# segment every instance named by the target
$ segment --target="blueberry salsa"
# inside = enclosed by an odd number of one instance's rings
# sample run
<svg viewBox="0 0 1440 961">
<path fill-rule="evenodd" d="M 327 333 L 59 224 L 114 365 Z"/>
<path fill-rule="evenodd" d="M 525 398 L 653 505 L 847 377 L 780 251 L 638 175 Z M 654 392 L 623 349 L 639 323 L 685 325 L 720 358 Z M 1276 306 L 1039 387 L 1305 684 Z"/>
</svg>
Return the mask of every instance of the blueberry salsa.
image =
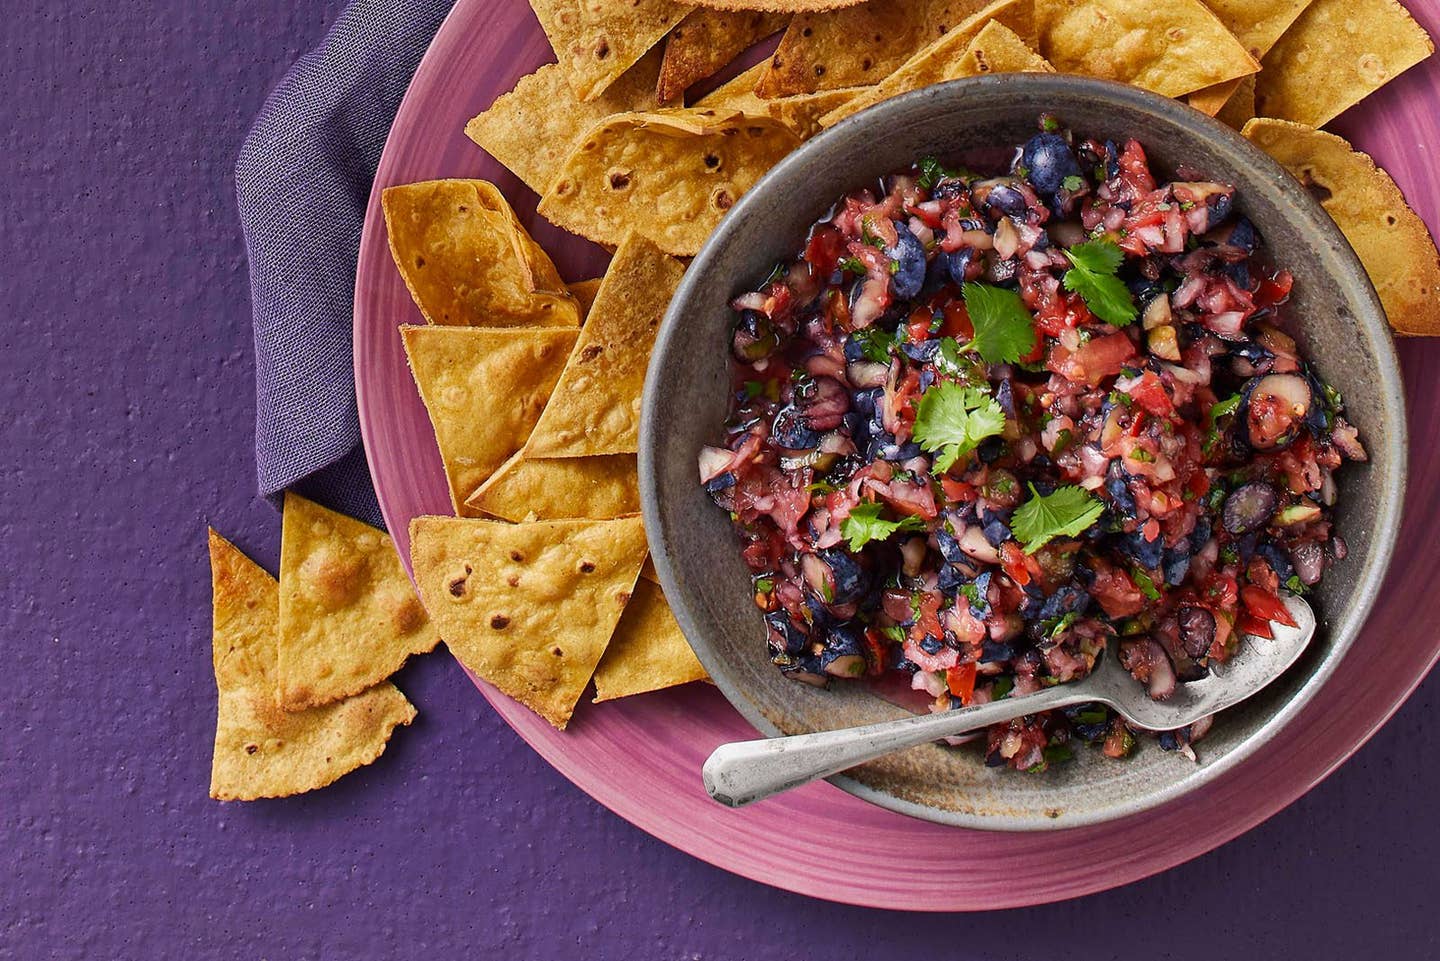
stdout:
<svg viewBox="0 0 1440 961">
<path fill-rule="evenodd" d="M 830 678 L 899 677 L 938 711 L 1025 694 L 1084 677 L 1107 650 L 1158 700 L 1232 656 L 1245 635 L 1270 636 L 1272 623 L 1290 620 L 1281 595 L 1306 592 L 1347 549 L 1332 523 L 1336 468 L 1367 456 L 1337 394 L 1317 376 L 1292 337 L 1291 275 L 1264 256 L 1258 232 L 1237 207 L 1235 189 L 1180 166 L 1173 181 L 1156 178 L 1139 141 L 1088 140 L 1046 115 L 1003 172 L 989 175 L 930 159 L 844 195 L 810 231 L 800 254 L 736 300 L 729 344 L 734 389 L 722 443 L 700 452 L 700 482 L 735 524 L 775 665 L 794 680 L 823 686 Z M 1077 741 L 1119 758 L 1133 752 L 1137 733 L 1102 705 L 1085 705 L 997 724 L 985 733 L 986 764 L 1035 771 L 1071 756 Z M 1184 752 L 1210 728 L 1210 719 L 1160 736 L 1160 747 Z"/>
</svg>

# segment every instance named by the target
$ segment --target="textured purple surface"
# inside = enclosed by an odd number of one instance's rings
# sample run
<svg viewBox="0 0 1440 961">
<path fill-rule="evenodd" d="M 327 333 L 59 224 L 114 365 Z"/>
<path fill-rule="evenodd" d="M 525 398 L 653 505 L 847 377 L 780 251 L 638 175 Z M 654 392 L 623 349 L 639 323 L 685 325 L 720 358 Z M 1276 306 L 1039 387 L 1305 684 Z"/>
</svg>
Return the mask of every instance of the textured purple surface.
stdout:
<svg viewBox="0 0 1440 961">
<path fill-rule="evenodd" d="M 422 712 L 376 765 L 308 798 L 224 807 L 205 798 L 214 712 L 203 530 L 209 521 L 274 569 L 279 517 L 253 493 L 251 346 L 245 270 L 229 174 L 245 126 L 287 64 L 317 40 L 339 5 L 305 0 L 115 2 L 67 5 L 11 0 L 0 36 L 0 469 L 0 644 L 8 659 L 0 720 L 0 959 L 505 957 L 515 959 L 1030 958 L 1431 958 L 1440 954 L 1432 912 L 1440 682 L 1432 677 L 1370 745 L 1310 795 L 1242 839 L 1164 875 L 1108 894 L 1054 906 L 980 916 L 908 916 L 815 902 L 730 876 L 665 847 L 594 804 L 541 762 L 496 718 L 449 657 L 426 657 L 398 678 Z"/>
</svg>

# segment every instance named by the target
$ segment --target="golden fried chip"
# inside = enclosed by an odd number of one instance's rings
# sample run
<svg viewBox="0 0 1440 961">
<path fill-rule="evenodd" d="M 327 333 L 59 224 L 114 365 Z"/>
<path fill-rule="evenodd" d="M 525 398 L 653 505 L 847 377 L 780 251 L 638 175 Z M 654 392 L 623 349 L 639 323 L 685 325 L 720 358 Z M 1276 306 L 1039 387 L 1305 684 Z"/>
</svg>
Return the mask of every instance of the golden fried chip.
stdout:
<svg viewBox="0 0 1440 961">
<path fill-rule="evenodd" d="M 1133 84 L 1173 98 L 1255 72 L 1260 65 L 1200 0 L 1168 0 L 1162 3 L 1135 3 L 1130 0 L 1039 0 L 1036 17 L 1040 27 L 1039 51 L 1060 72 L 1076 73 Z"/>
<path fill-rule="evenodd" d="M 715 74 L 756 42 L 780 30 L 788 19 L 785 14 L 756 10 L 726 11 L 697 8 L 672 30 L 667 39 L 657 90 L 660 103 L 668 103 L 680 97 L 693 84 Z"/>
<path fill-rule="evenodd" d="M 385 188 L 381 196 L 391 253 L 413 299 L 429 323 L 441 325 L 508 326 L 578 326 L 578 305 L 565 289 L 553 264 L 523 229 L 510 206 L 493 184 L 478 180 L 439 180 Z"/>
<path fill-rule="evenodd" d="M 656 585 L 660 584 L 658 573 L 653 565 L 653 560 L 648 554 L 640 573 L 640 577 Z"/>
<path fill-rule="evenodd" d="M 1241 79 L 1236 90 L 1215 115 L 1217 119 L 1236 130 L 1241 130 L 1247 122 L 1256 116 L 1255 103 L 1255 94 L 1256 84 L 1255 75 Z"/>
<path fill-rule="evenodd" d="M 1263 59 L 1264 68 L 1257 80 L 1256 101 L 1259 114 L 1320 127 L 1435 51 L 1433 42 L 1402 5 L 1392 0 L 1317 0 L 1306 9 Z"/>
<path fill-rule="evenodd" d="M 690 12 L 690 6 L 670 0 L 530 0 L 531 5 L 573 90 L 580 100 L 587 102 L 596 99 Z"/>
<path fill-rule="evenodd" d="M 524 524 L 443 517 L 418 517 L 410 525 L 412 564 L 421 597 L 450 649 L 466 667 L 563 729 L 599 662 L 632 592 L 647 548 L 641 519 L 550 521 Z"/>
<path fill-rule="evenodd" d="M 765 64 L 760 62 L 710 92 L 696 102 L 694 107 L 714 110 L 718 113 L 730 112 L 758 116 L 767 115 L 767 101 L 756 95 L 755 87 L 765 70 Z"/>
<path fill-rule="evenodd" d="M 876 103 L 907 92 L 945 81 L 995 72 L 1053 72 L 1053 67 L 1027 46 L 1018 34 L 1006 25 L 1006 20 L 1029 21 L 1032 0 L 999 0 L 918 53 L 878 85 L 862 89 L 861 93 L 819 119 L 821 126 L 827 127 Z"/>
<path fill-rule="evenodd" d="M 387 681 L 339 702 L 289 714 L 275 703 L 276 646 L 279 629 L 279 594 L 277 581 L 212 529 L 208 533 L 213 595 L 213 664 L 219 697 L 209 796 L 219 800 L 245 800 L 292 795 L 319 788 L 381 756 L 395 726 L 409 724 L 417 712 L 400 691 Z"/>
<path fill-rule="evenodd" d="M 593 278 L 568 284 L 567 288 L 576 299 L 580 307 L 582 321 L 587 318 L 603 278 Z"/>
<path fill-rule="evenodd" d="M 468 499 L 467 506 L 477 513 L 517 522 L 532 518 L 542 520 L 573 518 L 608 519 L 640 512 L 636 458 L 631 454 L 530 460 L 517 453 Z"/>
<path fill-rule="evenodd" d="M 513 90 L 497 98 L 486 111 L 471 119 L 465 127 L 466 135 L 539 194 L 549 186 L 567 155 L 589 128 L 602 119 L 616 113 L 647 110 L 657 108 L 656 87 L 661 61 L 661 49 L 657 47 L 636 63 L 598 97 L 588 102 L 581 102 L 570 87 L 559 64 L 548 64 L 518 81 Z"/>
<path fill-rule="evenodd" d="M 800 141 L 789 128 L 768 118 L 723 115 L 703 108 L 646 114 L 626 114 L 612 117 L 593 128 L 573 151 L 539 203 L 538 211 L 556 225 L 599 243 L 616 246 L 631 229 L 643 233 L 670 254 L 693 256 L 735 201 Z"/>
<path fill-rule="evenodd" d="M 1238 90 L 1243 80 L 1248 78 L 1239 78 L 1201 89 L 1186 95 L 1184 99 L 1191 106 L 1208 116 L 1214 117 Z M 1248 77 L 1253 78 L 1253 74 Z"/>
<path fill-rule="evenodd" d="M 531 328 L 516 330 L 406 326 L 400 328 L 411 370 L 433 426 L 457 514 L 466 515 L 465 500 L 526 442 L 560 376 L 578 331 L 567 328 Z"/>
<path fill-rule="evenodd" d="M 861 0 L 693 0 L 697 6 L 720 10 L 766 10 L 790 13 L 833 10 L 853 6 Z"/>
<path fill-rule="evenodd" d="M 876 84 L 906 62 L 912 55 L 985 7 L 989 0 L 871 0 L 830 14 L 796 15 L 768 63 L 766 72 L 755 90 L 759 96 L 771 99 L 835 88 Z M 1021 35 L 1029 40 L 1030 33 L 1020 29 Z"/>
<path fill-rule="evenodd" d="M 370 688 L 394 674 L 410 655 L 431 651 L 440 638 L 426 616 L 388 534 L 287 491 L 285 501 L 280 569 L 280 605 L 276 673 L 279 702 L 284 710 L 294 711 L 332 702 Z"/>
<path fill-rule="evenodd" d="M 672 613 L 661 588 L 645 580 L 639 580 L 594 676 L 597 702 L 653 691 L 707 678 L 707 674 L 692 651 Z"/>
<path fill-rule="evenodd" d="M 647 239 L 631 233 L 622 241 L 605 275 L 589 317 L 576 342 L 551 399 L 524 448 L 527 458 L 583 457 L 604 454 L 631 453 L 638 451 L 638 421 L 645 372 L 661 320 L 685 268 Z"/>
<path fill-rule="evenodd" d="M 1340 137 L 1300 124 L 1260 117 L 1246 124 L 1242 134 L 1282 164 L 1308 188 L 1338 225 L 1364 265 L 1383 304 L 1392 327 L 1401 335 L 1440 336 L 1440 254 L 1422 219 L 1408 206 L 1394 179 Z"/>
</svg>

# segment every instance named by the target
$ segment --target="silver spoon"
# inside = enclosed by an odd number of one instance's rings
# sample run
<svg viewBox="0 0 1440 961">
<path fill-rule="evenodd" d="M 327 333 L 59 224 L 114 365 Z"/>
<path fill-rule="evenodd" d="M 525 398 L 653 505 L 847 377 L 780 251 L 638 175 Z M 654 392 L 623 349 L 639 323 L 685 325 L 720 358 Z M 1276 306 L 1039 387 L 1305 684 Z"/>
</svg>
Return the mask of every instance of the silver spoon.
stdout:
<svg viewBox="0 0 1440 961">
<path fill-rule="evenodd" d="M 738 807 L 839 772 L 888 753 L 975 730 L 1022 716 L 1083 703 L 1107 704 L 1135 726 L 1156 732 L 1181 728 L 1246 699 L 1276 679 L 1300 657 L 1314 634 L 1316 623 L 1311 607 L 1297 595 L 1282 598 L 1297 627 L 1271 622 L 1273 640 L 1247 634 L 1236 655 L 1225 664 L 1212 666 L 1207 678 L 1175 685 L 1174 693 L 1162 702 L 1151 699 L 1142 685 L 1120 666 L 1118 658 L 1107 650 L 1088 677 L 1031 694 L 937 714 L 915 716 L 853 728 L 725 744 L 711 753 L 702 770 L 706 793 L 724 805 Z"/>
</svg>

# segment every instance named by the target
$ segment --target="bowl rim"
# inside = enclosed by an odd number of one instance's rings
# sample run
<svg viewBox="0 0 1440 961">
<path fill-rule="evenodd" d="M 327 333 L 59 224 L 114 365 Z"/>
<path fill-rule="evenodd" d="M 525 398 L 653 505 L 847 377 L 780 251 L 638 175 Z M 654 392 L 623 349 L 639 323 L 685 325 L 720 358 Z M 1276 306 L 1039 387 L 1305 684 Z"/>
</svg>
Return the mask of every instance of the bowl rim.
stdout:
<svg viewBox="0 0 1440 961">
<path fill-rule="evenodd" d="M 1331 217 L 1294 177 L 1233 129 L 1181 102 L 1117 82 L 1065 74 L 1015 73 L 967 78 L 924 87 L 875 104 L 811 138 L 776 164 L 736 202 L 732 215 L 766 205 L 769 186 L 865 128 L 890 126 L 913 111 L 923 112 L 939 102 L 983 91 L 1001 97 L 1015 90 L 1034 96 L 1081 91 L 1097 106 L 1124 105 L 1152 115 L 1195 136 L 1225 139 L 1246 165 L 1260 169 L 1275 195 L 1287 201 L 1300 231 L 1334 250 L 1340 284 L 1350 292 L 1357 322 L 1376 348 L 1378 389 L 1392 399 L 1382 416 L 1384 425 L 1382 449 L 1391 469 L 1384 480 L 1365 565 L 1355 576 L 1357 602 L 1330 620 L 1331 648 L 1302 686 L 1253 732 L 1225 755 L 1161 790 L 1067 815 L 1059 821 L 1042 815 L 981 814 L 942 809 L 906 800 L 840 773 L 826 780 L 871 804 L 920 819 L 963 828 L 999 831 L 1057 831 L 1103 823 L 1157 808 L 1205 786 L 1245 761 L 1293 719 L 1329 679 L 1349 651 L 1375 601 L 1393 557 L 1408 475 L 1408 435 L 1403 385 L 1391 330 L 1367 272 Z M 641 411 L 638 468 L 643 520 L 651 545 L 664 545 L 657 452 L 663 402 L 652 386 L 661 380 L 655 375 L 678 341 L 681 320 L 717 253 L 729 244 L 746 217 L 724 217 L 689 265 L 661 323 L 646 377 Z M 652 550 L 653 562 L 675 617 L 708 674 L 733 707 L 766 738 L 785 733 L 747 700 L 727 670 L 727 663 L 704 636 L 667 552 Z"/>
</svg>

